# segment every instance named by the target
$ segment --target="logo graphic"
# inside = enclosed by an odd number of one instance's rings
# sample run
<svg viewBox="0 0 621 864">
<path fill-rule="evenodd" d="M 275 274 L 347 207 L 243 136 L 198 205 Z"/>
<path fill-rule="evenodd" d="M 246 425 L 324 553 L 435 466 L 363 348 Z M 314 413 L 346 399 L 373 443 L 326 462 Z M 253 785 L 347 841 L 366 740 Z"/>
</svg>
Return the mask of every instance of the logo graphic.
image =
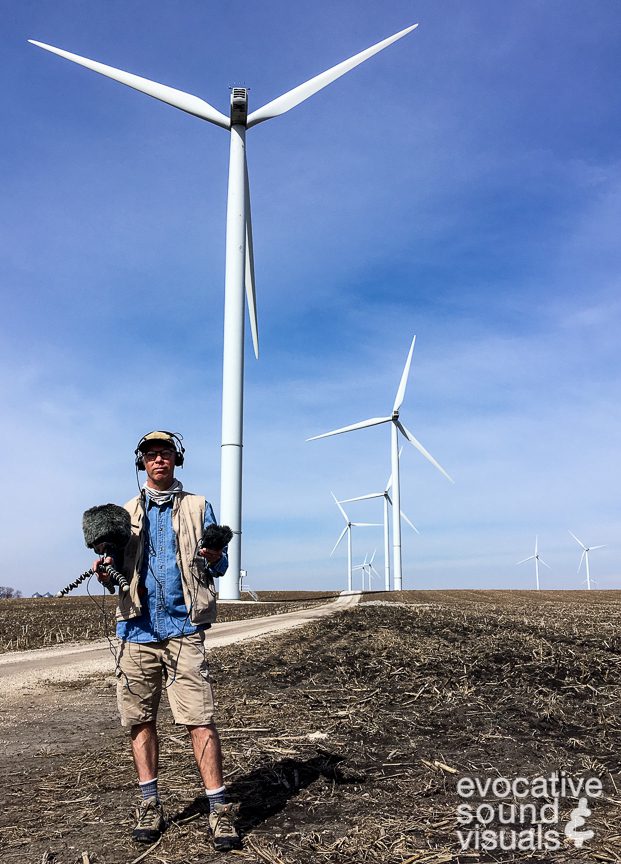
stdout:
<svg viewBox="0 0 621 864">
<path fill-rule="evenodd" d="M 578 807 L 573 810 L 571 814 L 571 818 L 565 827 L 565 833 L 566 837 L 573 841 L 577 848 L 581 848 L 586 841 L 591 840 L 594 836 L 594 830 L 577 830 L 586 823 L 585 817 L 591 816 L 591 811 L 588 806 L 588 799 L 583 797 L 579 799 Z"/>
<path fill-rule="evenodd" d="M 462 802 L 457 806 L 456 834 L 462 851 L 470 850 L 478 852 L 511 851 L 527 852 L 560 850 L 566 837 L 579 849 L 595 836 L 595 831 L 584 827 L 592 812 L 589 806 L 591 799 L 601 798 L 603 791 L 602 781 L 597 777 L 571 777 L 564 770 L 545 776 L 508 778 L 500 776 L 463 776 L 457 782 L 457 793 Z M 578 802 L 566 824 L 560 813 L 561 801 L 568 798 Z"/>
</svg>

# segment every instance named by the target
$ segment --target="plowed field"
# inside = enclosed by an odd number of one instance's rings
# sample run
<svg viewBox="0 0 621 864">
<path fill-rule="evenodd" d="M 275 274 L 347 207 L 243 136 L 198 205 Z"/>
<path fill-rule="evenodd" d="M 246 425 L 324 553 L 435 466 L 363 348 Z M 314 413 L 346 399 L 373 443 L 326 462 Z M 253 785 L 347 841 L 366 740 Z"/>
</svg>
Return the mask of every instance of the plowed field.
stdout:
<svg viewBox="0 0 621 864">
<path fill-rule="evenodd" d="M 211 851 L 200 795 L 201 788 L 184 729 L 173 727 L 167 707 L 162 709 L 160 787 L 171 824 L 156 848 L 135 847 L 129 839 L 136 788 L 126 734 L 117 725 L 113 687 L 103 678 L 21 695 L 21 702 L 2 707 L 0 731 L 5 753 L 0 759 L 0 859 L 3 863 L 124 864 L 138 860 L 185 864 L 216 860 L 295 864 L 380 862 L 406 864 L 534 861 L 567 864 L 621 861 L 621 700 L 621 597 L 615 592 L 405 592 L 400 595 L 369 595 L 360 606 L 289 633 L 213 652 L 211 667 L 219 702 L 218 719 L 230 796 L 241 803 L 242 850 L 222 856 Z M 550 844 L 529 814 L 504 822 L 458 824 L 459 805 L 498 807 L 499 799 L 490 793 L 463 798 L 463 779 L 529 781 L 554 775 L 601 782 L 602 795 L 587 799 L 590 815 L 576 818 L 580 792 L 535 801 L 556 806 L 556 821 L 545 824 Z M 484 829 L 499 837 L 503 828 L 505 840 L 523 844 L 513 849 L 486 849 Z M 575 843 L 587 830 L 595 833 L 581 845 Z M 464 832 L 470 831 L 468 847 L 462 851 Z M 511 794 L 503 803 L 519 803 Z"/>
</svg>

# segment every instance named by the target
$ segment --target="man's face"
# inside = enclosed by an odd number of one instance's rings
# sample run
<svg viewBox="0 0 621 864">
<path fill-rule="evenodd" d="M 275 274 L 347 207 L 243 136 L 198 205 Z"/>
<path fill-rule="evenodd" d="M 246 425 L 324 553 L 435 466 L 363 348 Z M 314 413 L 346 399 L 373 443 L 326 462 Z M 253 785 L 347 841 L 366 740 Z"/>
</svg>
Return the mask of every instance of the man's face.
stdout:
<svg viewBox="0 0 621 864">
<path fill-rule="evenodd" d="M 148 485 L 164 490 L 170 487 L 174 478 L 174 472 L 175 452 L 174 448 L 163 442 L 153 442 L 143 453 L 143 457 L 148 480 Z"/>
</svg>

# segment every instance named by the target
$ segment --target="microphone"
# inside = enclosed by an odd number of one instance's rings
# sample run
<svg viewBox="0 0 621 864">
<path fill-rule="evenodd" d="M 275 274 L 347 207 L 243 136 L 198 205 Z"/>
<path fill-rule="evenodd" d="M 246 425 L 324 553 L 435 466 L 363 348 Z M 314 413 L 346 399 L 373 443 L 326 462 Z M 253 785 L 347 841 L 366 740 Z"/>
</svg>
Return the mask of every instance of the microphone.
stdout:
<svg viewBox="0 0 621 864">
<path fill-rule="evenodd" d="M 230 541 L 233 537 L 233 533 L 229 526 L 224 525 L 210 524 L 204 529 L 200 543 L 201 548 L 213 549 L 220 552 Z"/>
<path fill-rule="evenodd" d="M 131 527 L 131 519 L 128 512 L 123 508 L 113 504 L 106 504 L 91 508 L 84 512 L 82 523 L 84 538 L 87 547 L 95 550 L 102 560 L 106 557 L 111 557 L 115 561 L 122 561 L 125 547 L 132 536 Z M 129 583 L 125 576 L 112 565 L 101 563 L 101 567 L 109 577 L 106 587 L 110 593 L 114 593 L 114 586 L 118 585 L 121 592 L 126 593 L 129 589 Z M 86 579 L 95 574 L 94 570 L 90 569 L 59 591 L 56 596 L 60 597 L 65 595 L 78 586 Z"/>
<path fill-rule="evenodd" d="M 210 524 L 204 530 L 199 545 L 201 549 L 209 549 L 221 552 L 233 537 L 233 533 L 229 526 L 224 525 Z M 210 564 L 201 556 L 197 556 L 197 560 L 201 561 L 204 565 L 207 571 L 211 576 L 218 575 L 212 569 Z"/>
</svg>

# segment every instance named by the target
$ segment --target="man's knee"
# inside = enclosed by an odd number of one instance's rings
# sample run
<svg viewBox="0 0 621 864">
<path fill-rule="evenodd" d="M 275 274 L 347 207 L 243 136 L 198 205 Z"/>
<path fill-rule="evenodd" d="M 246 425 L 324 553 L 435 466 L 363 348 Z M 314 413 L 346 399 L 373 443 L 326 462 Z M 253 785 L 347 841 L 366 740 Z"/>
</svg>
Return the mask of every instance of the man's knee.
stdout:
<svg viewBox="0 0 621 864">
<path fill-rule="evenodd" d="M 149 737 L 156 736 L 156 720 L 150 720 L 130 725 L 130 734 L 133 741 L 140 737 Z"/>
<path fill-rule="evenodd" d="M 197 735 L 207 737 L 219 737 L 215 723 L 212 722 L 208 724 L 192 725 L 186 725 L 186 729 L 191 736 Z"/>
</svg>

